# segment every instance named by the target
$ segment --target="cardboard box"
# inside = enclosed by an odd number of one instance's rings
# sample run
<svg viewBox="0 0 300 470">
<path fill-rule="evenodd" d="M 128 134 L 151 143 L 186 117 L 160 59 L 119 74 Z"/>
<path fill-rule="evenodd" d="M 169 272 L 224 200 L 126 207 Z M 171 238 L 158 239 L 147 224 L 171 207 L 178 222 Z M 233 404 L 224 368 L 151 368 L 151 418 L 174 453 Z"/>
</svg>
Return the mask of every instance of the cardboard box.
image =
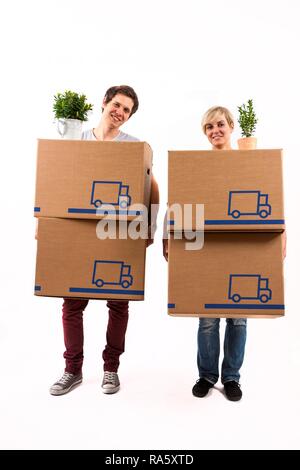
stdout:
<svg viewBox="0 0 300 470">
<path fill-rule="evenodd" d="M 168 201 L 169 207 L 178 203 L 182 208 L 184 204 L 204 204 L 204 230 L 211 231 L 282 231 L 284 227 L 283 198 L 282 169 L 282 150 L 273 150 L 189 151 L 169 151 L 169 184 Z M 183 231 L 183 224 L 178 218 L 174 218 L 170 213 L 168 223 L 169 231 Z M 185 230 L 193 230 L 197 229 L 195 210 L 194 206 L 191 221 L 184 226 Z"/>
<path fill-rule="evenodd" d="M 143 300 L 144 294 L 145 263 L 146 241 L 142 239 L 133 240 L 129 239 L 123 240 L 100 240 L 96 235 L 97 221 L 72 219 L 40 218 L 39 221 L 36 272 L 35 287 L 35 294 L 41 296 L 72 297 L 86 298 L 109 299 Z"/>
<path fill-rule="evenodd" d="M 70 140 L 49 140 L 39 139 L 38 144 L 35 208 L 33 213 L 38 217 L 52 217 L 98 219 L 108 214 L 113 218 L 115 213 L 118 219 L 132 220 L 142 213 L 142 208 L 136 206 L 142 204 L 148 207 L 150 195 L 152 164 L 152 150 L 146 142 L 109 142 Z"/>
<path fill-rule="evenodd" d="M 249 317 L 260 318 L 273 318 L 284 315 L 283 273 L 282 252 L 282 234 L 274 233 L 223 233 L 205 232 L 203 249 L 196 251 L 185 251 L 185 240 L 176 240 L 172 233 L 169 242 L 169 264 L 168 313 L 172 315 L 207 317 L 217 318 L 221 317 L 234 318 Z"/>
</svg>

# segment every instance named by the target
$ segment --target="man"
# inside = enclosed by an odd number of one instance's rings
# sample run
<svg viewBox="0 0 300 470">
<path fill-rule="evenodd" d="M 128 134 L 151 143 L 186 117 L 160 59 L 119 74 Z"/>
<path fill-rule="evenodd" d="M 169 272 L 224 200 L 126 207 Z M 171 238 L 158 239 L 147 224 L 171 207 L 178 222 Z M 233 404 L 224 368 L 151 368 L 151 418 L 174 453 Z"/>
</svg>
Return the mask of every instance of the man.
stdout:
<svg viewBox="0 0 300 470">
<path fill-rule="evenodd" d="M 89 300 L 65 298 L 63 305 L 63 320 L 64 338 L 66 350 L 64 356 L 66 363 L 65 371 L 62 377 L 50 387 L 50 395 L 64 395 L 82 382 L 83 346 L 83 312 Z M 99 124 L 96 128 L 83 132 L 82 140 L 117 141 L 138 141 L 138 139 L 121 131 L 120 127 L 137 111 L 139 105 L 138 98 L 134 90 L 128 86 L 122 85 L 109 88 L 105 94 L 102 105 L 102 114 Z M 107 343 L 103 352 L 104 368 L 104 375 L 102 383 L 102 392 L 110 394 L 115 393 L 121 388 L 118 375 L 119 357 L 124 352 L 126 331 L 128 320 L 128 300 L 109 300 L 107 304 L 109 316 L 106 334 Z M 152 176 L 150 204 L 158 205 L 159 201 L 158 185 Z M 153 243 L 153 239 L 148 237 L 147 246 Z"/>
</svg>

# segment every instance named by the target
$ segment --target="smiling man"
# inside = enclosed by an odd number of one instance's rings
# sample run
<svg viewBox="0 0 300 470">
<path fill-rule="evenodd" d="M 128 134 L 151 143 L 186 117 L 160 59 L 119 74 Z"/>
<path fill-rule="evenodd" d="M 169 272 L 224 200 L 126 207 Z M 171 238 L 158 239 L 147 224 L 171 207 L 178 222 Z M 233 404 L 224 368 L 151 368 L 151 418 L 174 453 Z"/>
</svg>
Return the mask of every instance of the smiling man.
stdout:
<svg viewBox="0 0 300 470">
<path fill-rule="evenodd" d="M 64 357 L 66 362 L 65 371 L 62 377 L 50 387 L 50 393 L 57 396 L 67 393 L 82 382 L 83 348 L 83 313 L 88 303 L 86 299 L 65 298 L 63 305 L 63 324 L 65 347 Z M 102 105 L 102 114 L 98 127 L 83 132 L 81 140 L 118 141 L 137 141 L 140 140 L 118 129 L 137 111 L 139 105 L 138 98 L 134 90 L 128 86 L 122 85 L 109 88 L 105 94 Z M 108 394 L 116 393 L 121 388 L 118 375 L 119 357 L 124 352 L 125 344 L 125 337 L 128 320 L 128 300 L 108 300 L 107 305 L 109 315 L 106 334 L 106 345 L 102 355 L 104 362 L 104 374 L 102 384 L 102 392 Z M 152 174 L 150 203 L 158 207 L 159 199 L 158 186 Z M 147 239 L 147 247 L 153 242 L 154 230 L 152 230 L 152 236 Z M 154 225 L 157 218 L 154 218 Z"/>
<path fill-rule="evenodd" d="M 99 124 L 96 128 L 83 132 L 82 139 L 87 140 L 114 141 L 138 141 L 138 139 L 130 135 L 123 132 L 119 129 L 137 110 L 139 105 L 138 98 L 134 90 L 128 86 L 123 85 L 119 86 L 115 86 L 108 89 L 104 97 L 102 105 L 102 115 Z"/>
</svg>

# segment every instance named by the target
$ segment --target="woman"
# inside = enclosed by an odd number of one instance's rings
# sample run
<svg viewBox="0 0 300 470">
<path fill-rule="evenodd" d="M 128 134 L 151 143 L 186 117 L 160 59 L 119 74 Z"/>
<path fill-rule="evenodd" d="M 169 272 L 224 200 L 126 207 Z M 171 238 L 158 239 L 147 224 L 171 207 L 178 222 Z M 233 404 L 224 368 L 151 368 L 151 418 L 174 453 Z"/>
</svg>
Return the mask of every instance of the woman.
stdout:
<svg viewBox="0 0 300 470">
<path fill-rule="evenodd" d="M 219 379 L 219 366 L 220 344 L 219 328 L 220 318 L 199 318 L 197 363 L 199 372 L 199 379 L 194 386 L 192 390 L 193 395 L 199 397 L 205 397 L 209 391 Z M 240 375 L 239 371 L 243 363 L 246 339 L 246 333 L 247 319 L 230 318 L 226 320 L 226 326 L 224 342 L 224 356 L 221 369 L 221 380 L 224 385 L 224 391 L 227 398 L 232 401 L 237 401 L 241 399 L 242 393 L 239 383 Z M 231 150 L 231 135 L 234 128 L 234 122 L 230 111 L 226 108 L 218 106 L 210 108 L 204 115 L 202 121 L 202 129 L 212 146 L 212 150 Z"/>
<path fill-rule="evenodd" d="M 199 378 L 191 391 L 195 397 L 205 397 L 213 386 L 217 383 L 219 376 L 220 339 L 219 332 L 220 319 L 216 318 L 199 318 L 197 362 L 199 373 Z M 221 380 L 224 385 L 224 392 L 228 400 L 235 401 L 239 401 L 242 397 L 242 391 L 239 383 L 240 375 L 239 371 L 242 366 L 245 352 L 247 320 L 242 318 L 226 319 L 226 327 L 224 341 L 224 356 L 221 368 Z M 212 150 L 231 150 L 231 137 L 234 127 L 233 117 L 228 109 L 220 106 L 216 106 L 209 109 L 204 115 L 202 119 L 202 129 L 212 146 Z M 165 223 L 163 246 L 163 252 L 164 256 L 168 261 L 168 244 L 166 226 L 166 216 Z M 285 232 L 283 232 L 283 258 L 285 258 L 286 250 L 286 239 Z"/>
<path fill-rule="evenodd" d="M 203 318 L 199 319 L 197 361 L 199 373 L 199 379 L 194 386 L 192 390 L 193 395 L 199 397 L 205 397 L 218 380 L 219 376 L 219 364 L 220 346 L 219 327 L 220 319 L 216 318 Z M 226 319 L 226 327 L 224 343 L 224 357 L 221 372 L 221 379 L 224 386 L 225 394 L 228 399 L 232 401 L 237 401 L 241 399 L 242 393 L 239 383 L 240 376 L 239 371 L 243 363 L 246 339 L 246 329 L 247 323 L 246 319 Z M 202 129 L 212 146 L 212 150 L 231 150 L 231 135 L 234 128 L 234 122 L 230 111 L 226 108 L 218 106 L 210 108 L 204 115 L 202 121 Z M 163 247 L 163 253 L 166 260 L 168 260 L 168 242 L 166 232 L 166 218 L 165 216 Z"/>
</svg>

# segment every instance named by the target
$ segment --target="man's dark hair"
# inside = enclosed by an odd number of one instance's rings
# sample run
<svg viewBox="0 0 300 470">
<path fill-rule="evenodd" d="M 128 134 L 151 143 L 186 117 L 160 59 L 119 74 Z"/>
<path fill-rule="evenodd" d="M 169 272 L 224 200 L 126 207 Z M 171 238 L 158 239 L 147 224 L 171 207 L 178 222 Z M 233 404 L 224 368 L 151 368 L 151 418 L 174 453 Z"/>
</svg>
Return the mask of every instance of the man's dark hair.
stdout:
<svg viewBox="0 0 300 470">
<path fill-rule="evenodd" d="M 130 116 L 134 114 L 137 111 L 139 104 L 138 98 L 136 93 L 132 87 L 125 85 L 122 85 L 118 86 L 114 86 L 109 88 L 106 92 L 104 98 L 104 102 L 107 103 L 111 101 L 117 94 L 121 94 L 126 96 L 132 99 L 133 101 L 133 107 Z"/>
</svg>

